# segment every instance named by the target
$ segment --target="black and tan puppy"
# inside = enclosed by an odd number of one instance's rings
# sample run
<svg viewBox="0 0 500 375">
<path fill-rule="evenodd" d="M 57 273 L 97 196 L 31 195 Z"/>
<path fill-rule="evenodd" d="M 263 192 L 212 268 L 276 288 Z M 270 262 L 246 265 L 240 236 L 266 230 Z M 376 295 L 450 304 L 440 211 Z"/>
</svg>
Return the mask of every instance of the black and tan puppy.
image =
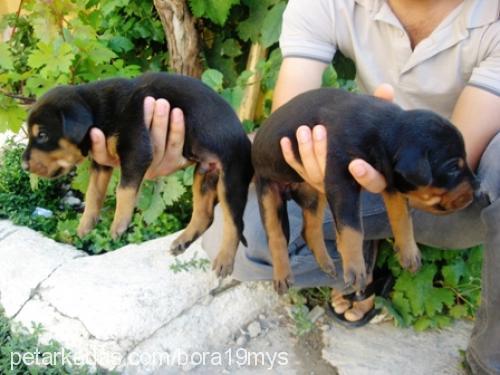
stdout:
<svg viewBox="0 0 500 375">
<path fill-rule="evenodd" d="M 131 220 L 138 192 L 145 173 L 152 160 L 152 146 L 148 130 L 144 125 L 143 103 L 146 96 L 168 99 L 172 107 L 181 108 L 185 115 L 186 133 L 183 154 L 186 158 L 197 164 L 193 187 L 193 214 L 188 227 L 173 244 L 171 249 L 174 254 L 182 253 L 212 222 L 214 205 L 220 201 L 224 214 L 223 239 L 221 249 L 213 267 L 219 275 L 224 276 L 232 272 L 233 260 L 239 241 L 246 242 L 243 236 L 243 213 L 247 198 L 248 187 L 253 174 L 251 162 L 251 145 L 235 113 L 227 102 L 199 80 L 183 76 L 163 73 L 150 73 L 134 79 L 111 79 L 85 85 L 56 87 L 45 94 L 34 106 L 28 118 L 29 143 L 23 157 L 25 169 L 44 177 L 56 177 L 68 172 L 89 153 L 90 146 L 89 129 L 96 126 L 105 133 L 109 154 L 118 155 L 121 166 L 121 178 L 116 194 L 117 207 L 111 229 L 112 236 L 116 238 L 126 230 Z M 90 183 L 85 199 L 85 208 L 78 230 L 80 237 L 86 234 L 95 226 L 112 172 L 112 168 L 100 165 L 93 161 L 91 169 Z"/>
<path fill-rule="evenodd" d="M 396 105 L 374 97 L 354 94 L 335 89 L 318 89 L 300 95 L 280 108 L 262 125 L 255 138 L 252 150 L 252 159 L 255 171 L 259 203 L 273 261 L 275 289 L 279 292 L 285 292 L 292 280 L 287 248 L 288 227 L 286 209 L 286 196 L 290 195 L 302 208 L 304 224 L 303 237 L 323 270 L 335 276 L 334 265 L 325 247 L 322 229 L 324 209 L 328 202 L 334 217 L 337 246 L 342 258 L 345 282 L 359 290 L 366 286 L 366 273 L 362 250 L 363 231 L 360 213 L 360 187 L 348 171 L 348 164 L 355 158 L 364 159 L 384 175 L 388 188 L 382 193 L 402 267 L 415 271 L 420 267 L 420 254 L 414 239 L 408 204 L 435 213 L 448 213 L 465 207 L 472 201 L 475 179 L 467 164 L 463 140 L 460 133 L 450 122 L 430 111 L 418 110 L 405 111 Z M 320 194 L 304 181 L 285 161 L 280 151 L 279 140 L 284 137 L 291 138 L 295 157 L 300 160 L 295 134 L 300 125 L 314 126 L 323 123 L 327 128 L 327 156 L 324 186 L 325 194 Z"/>
</svg>

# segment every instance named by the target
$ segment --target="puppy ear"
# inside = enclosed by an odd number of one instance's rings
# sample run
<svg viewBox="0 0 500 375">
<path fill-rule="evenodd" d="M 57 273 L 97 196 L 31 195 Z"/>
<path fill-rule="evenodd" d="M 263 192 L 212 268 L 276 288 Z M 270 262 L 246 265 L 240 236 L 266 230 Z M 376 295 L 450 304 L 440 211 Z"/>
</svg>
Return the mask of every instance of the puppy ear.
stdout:
<svg viewBox="0 0 500 375">
<path fill-rule="evenodd" d="M 396 159 L 395 172 L 401 175 L 406 181 L 415 186 L 428 186 L 432 181 L 432 173 L 430 164 L 425 151 L 418 147 L 414 146 L 401 147 Z"/>
<path fill-rule="evenodd" d="M 62 111 L 63 133 L 65 137 L 75 144 L 80 144 L 83 140 L 85 136 L 93 124 L 93 119 L 92 114 L 88 108 L 82 103 L 75 103 L 70 108 L 66 108 Z"/>
</svg>

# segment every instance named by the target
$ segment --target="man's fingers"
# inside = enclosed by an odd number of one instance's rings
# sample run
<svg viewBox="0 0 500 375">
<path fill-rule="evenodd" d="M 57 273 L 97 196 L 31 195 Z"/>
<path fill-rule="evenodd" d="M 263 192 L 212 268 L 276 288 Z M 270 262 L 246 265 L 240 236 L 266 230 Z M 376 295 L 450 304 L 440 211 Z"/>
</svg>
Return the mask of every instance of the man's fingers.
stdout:
<svg viewBox="0 0 500 375">
<path fill-rule="evenodd" d="M 294 153 L 293 154 L 292 144 L 289 138 L 285 137 L 280 140 L 280 144 L 283 156 L 288 165 L 291 167 L 304 178 L 304 170 L 301 163 L 296 159 Z"/>
<path fill-rule="evenodd" d="M 184 144 L 185 134 L 185 123 L 184 116 L 182 110 L 178 108 L 174 108 L 172 111 L 171 116 L 170 128 L 168 136 L 166 151 L 164 159 L 171 160 L 177 160 L 179 165 L 173 166 L 177 169 L 183 167 L 188 161 L 183 157 L 182 153 Z"/>
<path fill-rule="evenodd" d="M 297 137 L 299 152 L 304 170 L 307 171 L 308 181 L 314 185 L 321 183 L 324 179 L 324 170 L 322 171 L 318 162 L 316 158 L 314 146 L 312 139 L 312 134 L 311 129 L 307 126 L 300 126 L 297 130 L 296 137 Z"/>
<path fill-rule="evenodd" d="M 155 103 L 155 99 L 149 96 L 144 99 L 143 107 L 144 109 L 144 121 L 147 128 L 150 129 L 151 127 L 154 113 Z"/>
<path fill-rule="evenodd" d="M 382 174 L 372 167 L 370 164 L 363 160 L 359 159 L 355 159 L 350 163 L 348 168 L 351 174 L 361 186 L 367 190 L 373 193 L 380 193 L 387 187 L 385 179 Z"/>
<path fill-rule="evenodd" d="M 394 101 L 394 88 L 389 84 L 385 83 L 380 85 L 375 89 L 374 96 L 388 101 Z"/>
<path fill-rule="evenodd" d="M 316 125 L 313 129 L 313 145 L 315 157 L 320 171 L 322 175 L 322 179 L 324 179 L 326 169 L 327 151 L 327 137 L 326 128 L 322 125 Z"/>
<path fill-rule="evenodd" d="M 150 132 L 153 149 L 153 159 L 151 164 L 154 165 L 161 163 L 164 157 L 169 124 L 170 104 L 164 99 L 158 99 L 154 104 L 154 111 L 151 123 L 151 128 Z"/>
<path fill-rule="evenodd" d="M 96 128 L 92 128 L 90 131 L 91 145 L 91 149 L 92 157 L 98 164 L 115 167 L 119 165 L 119 160 L 115 158 L 110 157 L 107 150 L 105 135 L 100 129 Z"/>
</svg>

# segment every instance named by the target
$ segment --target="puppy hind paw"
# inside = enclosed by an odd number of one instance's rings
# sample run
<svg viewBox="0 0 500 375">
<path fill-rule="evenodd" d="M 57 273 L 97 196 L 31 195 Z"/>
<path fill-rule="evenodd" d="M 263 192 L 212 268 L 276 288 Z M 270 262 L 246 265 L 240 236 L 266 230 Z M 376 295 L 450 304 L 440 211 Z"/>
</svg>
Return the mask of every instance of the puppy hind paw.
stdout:
<svg viewBox="0 0 500 375">
<path fill-rule="evenodd" d="M 421 267 L 421 258 L 420 253 L 416 253 L 418 254 L 412 254 L 405 256 L 399 255 L 398 257 L 400 265 L 405 269 L 406 269 L 412 273 L 416 273 Z"/>
<path fill-rule="evenodd" d="M 332 259 L 330 259 L 326 262 L 324 262 L 320 264 L 320 267 L 324 273 L 325 272 L 328 275 L 333 278 L 336 278 L 337 276 L 337 271 L 334 263 Z"/>
<path fill-rule="evenodd" d="M 356 291 L 362 291 L 366 288 L 367 282 L 367 276 L 365 270 L 358 270 L 348 267 L 344 267 L 344 281 L 346 286 L 348 287 L 352 286 Z"/>
<path fill-rule="evenodd" d="M 175 240 L 172 244 L 170 248 L 170 252 L 175 256 L 179 255 L 185 252 L 186 249 L 190 246 L 192 242 L 186 242 Z"/>
<path fill-rule="evenodd" d="M 229 257 L 225 255 L 220 255 L 219 254 L 215 260 L 214 260 L 212 268 L 213 270 L 219 278 L 224 278 L 231 275 L 233 271 L 234 259 L 234 257 Z"/>
<path fill-rule="evenodd" d="M 279 279 L 274 279 L 273 282 L 273 286 L 276 292 L 280 295 L 287 293 L 289 289 L 293 284 L 291 277 L 285 277 L 287 278 Z"/>
<path fill-rule="evenodd" d="M 78 237 L 82 238 L 84 237 L 92 231 L 96 224 L 98 219 L 93 217 L 89 218 L 82 217 L 79 223 L 79 225 L 77 229 L 77 233 Z"/>
<path fill-rule="evenodd" d="M 110 230 L 110 234 L 113 240 L 117 240 L 127 230 L 129 223 L 127 222 L 113 222 L 113 223 Z"/>
</svg>

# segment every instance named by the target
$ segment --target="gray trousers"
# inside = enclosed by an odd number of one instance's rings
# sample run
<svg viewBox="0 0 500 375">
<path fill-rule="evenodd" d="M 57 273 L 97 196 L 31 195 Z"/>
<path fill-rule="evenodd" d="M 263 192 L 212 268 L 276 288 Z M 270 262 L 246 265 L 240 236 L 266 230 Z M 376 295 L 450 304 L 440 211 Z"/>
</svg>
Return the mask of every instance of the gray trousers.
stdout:
<svg viewBox="0 0 500 375">
<path fill-rule="evenodd" d="M 481 182 L 479 191 L 473 204 L 461 211 L 448 216 L 437 216 L 417 210 L 412 211 L 416 240 L 420 243 L 441 248 L 456 249 L 471 247 L 483 243 L 485 248 L 482 281 L 482 302 L 477 314 L 474 328 L 467 353 L 467 359 L 474 372 L 480 374 L 500 374 L 500 198 L 500 134 L 497 134 L 487 147 L 481 159 L 477 174 Z M 339 276 L 334 280 L 320 270 L 312 253 L 306 246 L 301 236 L 302 222 L 302 214 L 300 208 L 292 201 L 288 201 L 288 208 L 290 227 L 290 242 L 289 246 L 290 260 L 295 286 L 302 287 L 331 286 L 340 289 L 344 288 L 340 258 L 335 247 L 335 232 L 331 214 L 328 210 L 325 214 L 324 226 L 325 240 L 329 252 L 336 264 Z M 249 198 L 244 217 L 245 229 L 244 233 L 248 241 L 248 248 L 240 244 L 236 257 L 233 276 L 240 281 L 272 280 L 272 269 L 271 256 L 267 245 L 265 232 L 261 223 L 254 186 L 249 191 Z M 392 236 L 384 205 L 380 195 L 362 192 L 362 208 L 363 224 L 366 240 L 384 239 Z M 221 242 L 222 224 L 221 209 L 215 211 L 214 223 L 204 235 L 202 243 L 210 258 L 215 259 Z M 370 247 L 367 240 L 366 247 Z"/>
</svg>

